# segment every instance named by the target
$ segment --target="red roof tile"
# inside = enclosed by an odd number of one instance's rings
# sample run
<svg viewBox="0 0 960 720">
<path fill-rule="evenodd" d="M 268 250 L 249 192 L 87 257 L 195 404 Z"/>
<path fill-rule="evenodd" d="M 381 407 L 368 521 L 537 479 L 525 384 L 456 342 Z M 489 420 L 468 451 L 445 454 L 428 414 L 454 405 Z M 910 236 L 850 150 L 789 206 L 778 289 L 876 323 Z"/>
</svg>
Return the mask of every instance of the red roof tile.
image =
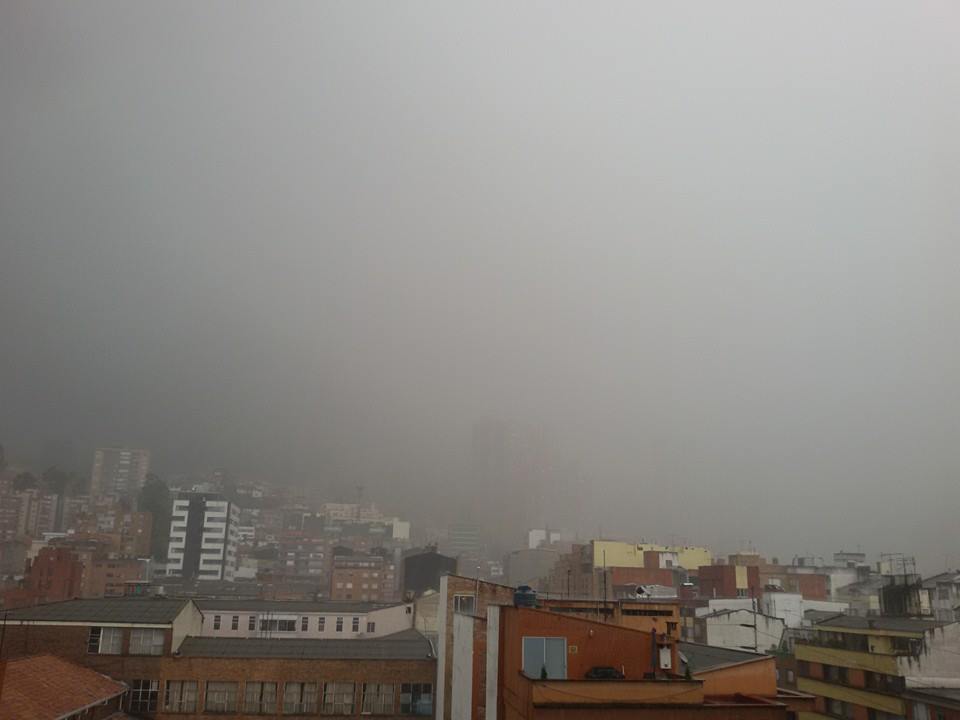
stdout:
<svg viewBox="0 0 960 720">
<path fill-rule="evenodd" d="M 4 720 L 55 720 L 90 705 L 101 703 L 125 691 L 126 686 L 92 670 L 84 668 L 53 656 L 41 655 L 8 661 L 2 671 L 2 685 L 0 689 L 0 717 Z"/>
</svg>

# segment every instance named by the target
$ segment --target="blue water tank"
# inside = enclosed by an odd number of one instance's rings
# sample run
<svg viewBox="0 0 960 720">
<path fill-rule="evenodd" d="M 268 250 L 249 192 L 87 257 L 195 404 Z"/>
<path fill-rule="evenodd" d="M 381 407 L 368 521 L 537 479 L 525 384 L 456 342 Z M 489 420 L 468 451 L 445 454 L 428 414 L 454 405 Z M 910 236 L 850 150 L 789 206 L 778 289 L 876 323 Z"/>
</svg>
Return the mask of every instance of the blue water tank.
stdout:
<svg viewBox="0 0 960 720">
<path fill-rule="evenodd" d="M 515 607 L 526 607 L 535 608 L 537 605 L 537 593 L 533 588 L 527 585 L 522 585 L 517 587 L 514 594 L 514 603 Z"/>
</svg>

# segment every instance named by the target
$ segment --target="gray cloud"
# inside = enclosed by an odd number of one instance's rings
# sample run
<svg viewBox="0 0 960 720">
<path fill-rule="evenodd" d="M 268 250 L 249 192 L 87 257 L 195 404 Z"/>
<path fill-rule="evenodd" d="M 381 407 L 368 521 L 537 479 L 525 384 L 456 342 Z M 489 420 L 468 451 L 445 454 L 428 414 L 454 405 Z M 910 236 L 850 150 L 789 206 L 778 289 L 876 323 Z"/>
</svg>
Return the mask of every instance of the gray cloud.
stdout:
<svg viewBox="0 0 960 720">
<path fill-rule="evenodd" d="M 524 449 L 495 501 L 482 505 L 485 523 L 501 532 L 500 508 L 517 504 L 509 523 L 553 521 L 613 533 L 682 537 L 732 550 L 749 540 L 770 554 L 824 553 L 844 546 L 918 553 L 929 571 L 960 560 L 948 537 L 960 496 L 958 485 L 957 263 L 960 60 L 952 35 L 958 16 L 951 3 L 795 4 L 482 4 L 36 3 L 16 0 L 0 6 L 0 439 L 27 461 L 64 446 L 84 464 L 94 445 L 115 440 L 150 445 L 164 473 L 224 466 L 343 494 L 358 483 L 404 512 L 437 525 L 489 494 L 471 471 L 471 436 L 478 422 L 503 421 Z"/>
</svg>

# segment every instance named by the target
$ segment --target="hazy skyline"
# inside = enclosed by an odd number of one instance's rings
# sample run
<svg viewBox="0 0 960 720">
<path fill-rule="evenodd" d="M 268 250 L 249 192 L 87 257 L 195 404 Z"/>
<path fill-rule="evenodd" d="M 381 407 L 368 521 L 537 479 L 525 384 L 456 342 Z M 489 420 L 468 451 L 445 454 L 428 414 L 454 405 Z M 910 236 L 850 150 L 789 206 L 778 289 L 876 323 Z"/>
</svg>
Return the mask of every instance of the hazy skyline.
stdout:
<svg viewBox="0 0 960 720">
<path fill-rule="evenodd" d="M 542 431 L 552 473 L 515 492 L 542 496 L 546 522 L 665 541 L 672 535 L 732 552 L 748 540 L 768 555 L 825 554 L 842 548 L 915 553 L 928 573 L 960 562 L 955 533 L 960 497 L 960 355 L 957 336 L 960 166 L 960 52 L 954 39 L 960 12 L 953 3 L 483 3 L 128 3 L 7 1 L 0 6 L 0 436 L 12 460 L 39 462 L 67 442 L 85 472 L 95 446 L 115 442 L 149 447 L 162 474 L 222 467 L 346 493 L 356 484 L 419 521 L 456 515 L 471 503 L 471 437 L 479 423 Z"/>
</svg>

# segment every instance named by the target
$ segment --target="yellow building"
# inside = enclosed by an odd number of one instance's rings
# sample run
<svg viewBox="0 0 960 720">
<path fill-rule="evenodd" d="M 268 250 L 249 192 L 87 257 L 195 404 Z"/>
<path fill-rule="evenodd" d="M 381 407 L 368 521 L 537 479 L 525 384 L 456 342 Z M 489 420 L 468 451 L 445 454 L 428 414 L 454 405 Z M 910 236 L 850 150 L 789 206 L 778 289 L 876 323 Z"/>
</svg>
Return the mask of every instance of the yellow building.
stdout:
<svg viewBox="0 0 960 720">
<path fill-rule="evenodd" d="M 695 570 L 701 566 L 712 564 L 713 557 L 711 551 L 705 547 L 685 546 L 670 546 L 651 543 L 643 543 L 637 544 L 618 541 L 592 540 L 594 568 L 611 567 L 644 567 L 644 552 L 649 551 L 669 552 L 677 554 L 679 566 L 688 570 Z"/>
<path fill-rule="evenodd" d="M 816 696 L 816 712 L 799 713 L 800 720 L 828 720 L 832 718 L 905 717 L 906 705 L 901 695 L 908 686 L 941 682 L 943 677 L 954 676 L 958 666 L 952 655 L 958 654 L 956 623 L 952 626 L 920 619 L 887 617 L 837 616 L 816 624 L 805 638 L 796 640 L 797 690 Z"/>
</svg>

